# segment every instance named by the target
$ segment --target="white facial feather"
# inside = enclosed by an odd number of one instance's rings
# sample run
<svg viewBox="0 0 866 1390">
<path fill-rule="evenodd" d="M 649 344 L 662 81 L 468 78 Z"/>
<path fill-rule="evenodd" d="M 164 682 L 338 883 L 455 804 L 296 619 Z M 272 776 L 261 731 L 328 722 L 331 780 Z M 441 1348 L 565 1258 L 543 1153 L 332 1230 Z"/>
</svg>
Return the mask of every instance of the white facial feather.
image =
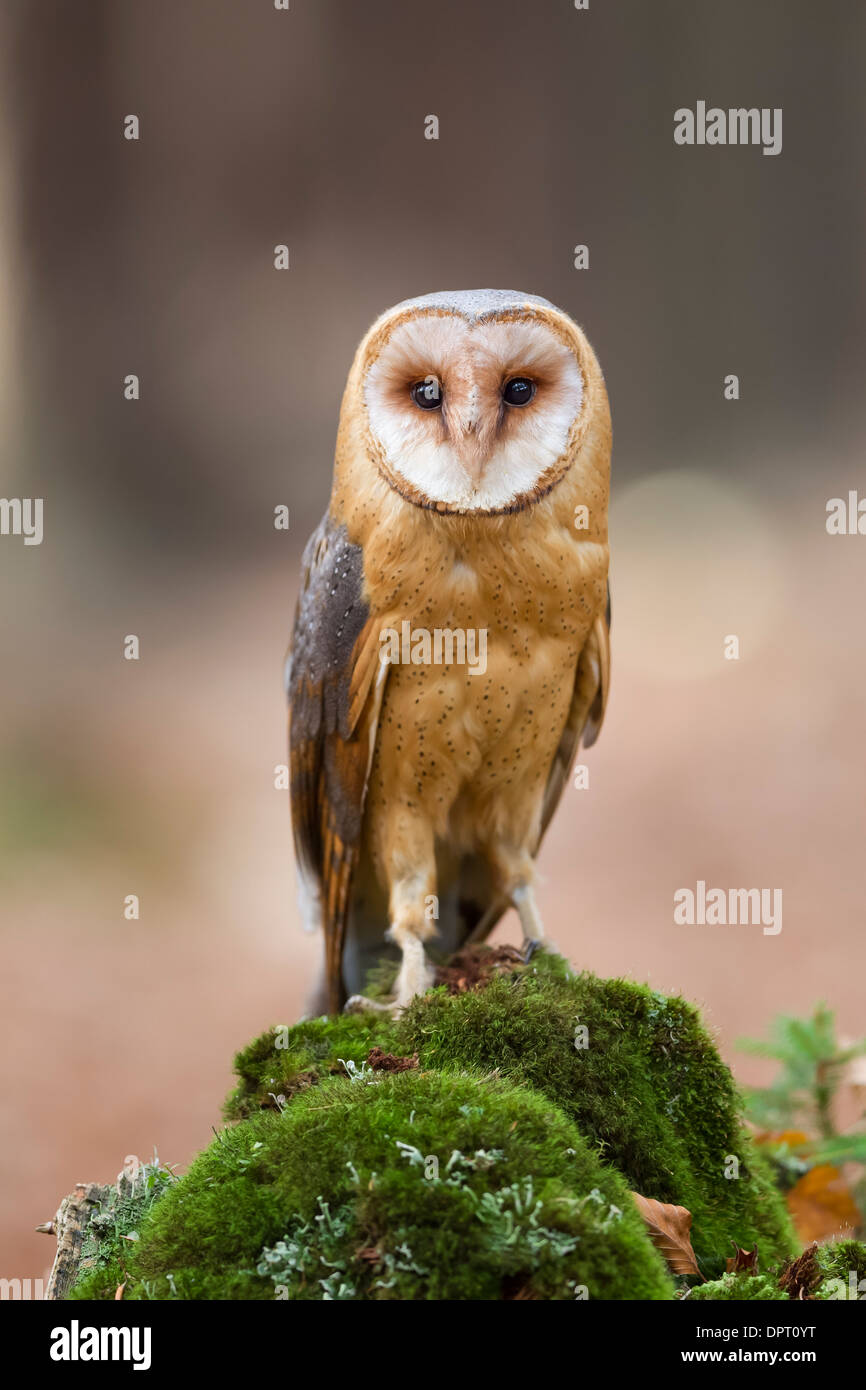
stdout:
<svg viewBox="0 0 866 1390">
<path fill-rule="evenodd" d="M 370 367 L 364 386 L 370 428 L 398 487 L 423 506 L 444 503 L 450 511 L 487 513 L 505 511 L 528 503 L 537 494 L 545 474 L 560 461 L 583 400 L 583 382 L 575 355 L 545 324 L 522 319 L 468 321 L 460 315 L 439 312 L 408 320 L 396 328 Z M 513 376 L 525 376 L 537 382 L 536 396 L 528 406 L 509 406 L 502 401 L 502 387 Z M 424 411 L 411 400 L 411 386 L 430 376 L 436 377 L 442 390 L 442 409 Z"/>
</svg>

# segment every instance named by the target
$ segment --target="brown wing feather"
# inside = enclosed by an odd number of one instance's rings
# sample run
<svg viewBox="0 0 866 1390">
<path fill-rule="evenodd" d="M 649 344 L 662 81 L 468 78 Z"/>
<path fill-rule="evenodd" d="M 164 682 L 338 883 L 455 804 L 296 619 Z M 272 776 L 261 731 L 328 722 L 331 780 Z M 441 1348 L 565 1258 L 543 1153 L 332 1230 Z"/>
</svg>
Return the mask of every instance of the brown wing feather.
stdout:
<svg viewBox="0 0 866 1390">
<path fill-rule="evenodd" d="M 574 690 L 569 713 L 550 771 L 544 797 L 539 845 L 554 813 L 570 775 L 572 766 L 580 746 L 589 747 L 595 742 L 603 721 L 608 696 L 610 672 L 609 605 L 607 614 L 597 618 L 581 653 L 576 670 Z"/>
<path fill-rule="evenodd" d="M 298 601 L 287 675 L 289 705 L 290 789 L 295 850 L 305 894 L 316 905 L 324 932 L 327 988 L 330 1008 L 337 1012 L 343 1003 L 342 961 L 353 874 L 358 860 L 364 799 L 387 669 L 380 664 L 378 634 L 363 595 L 362 551 L 326 516 L 311 538 L 304 554 L 302 586 Z"/>
</svg>

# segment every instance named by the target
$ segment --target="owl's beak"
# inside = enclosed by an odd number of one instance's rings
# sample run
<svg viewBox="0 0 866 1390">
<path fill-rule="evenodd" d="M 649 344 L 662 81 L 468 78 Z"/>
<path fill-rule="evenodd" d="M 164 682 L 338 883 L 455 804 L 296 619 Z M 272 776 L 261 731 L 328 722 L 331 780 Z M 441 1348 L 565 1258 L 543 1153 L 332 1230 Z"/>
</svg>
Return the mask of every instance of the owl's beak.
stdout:
<svg viewBox="0 0 866 1390">
<path fill-rule="evenodd" d="M 468 419 L 464 417 L 455 422 L 451 432 L 452 446 L 463 469 L 475 489 L 480 485 L 487 460 L 488 452 L 486 444 L 479 431 L 476 419 L 470 416 Z"/>
<path fill-rule="evenodd" d="M 456 390 L 445 399 L 445 422 L 451 446 L 474 491 L 481 487 L 483 475 L 495 440 L 495 414 L 486 405 L 481 385 L 470 376 L 456 384 Z"/>
<path fill-rule="evenodd" d="M 457 452 L 460 463 L 475 488 L 480 486 L 486 463 L 486 454 L 480 446 L 480 442 L 477 437 L 468 439 L 464 448 L 458 448 Z"/>
</svg>

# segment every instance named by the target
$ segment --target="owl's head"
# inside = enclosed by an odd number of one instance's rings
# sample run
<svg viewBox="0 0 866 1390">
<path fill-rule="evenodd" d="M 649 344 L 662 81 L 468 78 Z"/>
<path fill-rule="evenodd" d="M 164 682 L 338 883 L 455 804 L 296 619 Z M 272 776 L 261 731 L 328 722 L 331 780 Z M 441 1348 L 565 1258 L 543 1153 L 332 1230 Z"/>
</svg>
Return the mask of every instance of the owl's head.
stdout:
<svg viewBox="0 0 866 1390">
<path fill-rule="evenodd" d="M 524 510 L 546 495 L 570 468 L 599 392 L 607 405 L 599 367 L 585 337 L 569 317 L 541 298 L 509 291 L 481 290 L 433 294 L 395 306 L 376 323 L 362 346 L 360 370 L 370 443 L 379 471 L 391 487 L 414 505 L 446 513 L 493 515 Z"/>
</svg>

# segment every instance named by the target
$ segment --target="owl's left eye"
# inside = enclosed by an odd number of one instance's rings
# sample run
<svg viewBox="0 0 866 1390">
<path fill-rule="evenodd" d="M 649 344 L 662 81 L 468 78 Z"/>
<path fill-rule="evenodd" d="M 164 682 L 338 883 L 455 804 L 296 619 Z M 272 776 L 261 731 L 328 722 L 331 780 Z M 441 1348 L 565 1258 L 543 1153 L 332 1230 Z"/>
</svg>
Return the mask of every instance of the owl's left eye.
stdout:
<svg viewBox="0 0 866 1390">
<path fill-rule="evenodd" d="M 429 376 L 423 380 L 416 383 L 410 388 L 410 394 L 415 404 L 425 410 L 431 410 L 439 408 L 442 403 L 442 390 L 437 377 Z"/>
<path fill-rule="evenodd" d="M 506 381 L 502 391 L 502 397 L 507 404 L 514 406 L 523 406 L 528 404 L 534 396 L 536 388 L 535 383 L 530 378 L 516 377 Z"/>
</svg>

